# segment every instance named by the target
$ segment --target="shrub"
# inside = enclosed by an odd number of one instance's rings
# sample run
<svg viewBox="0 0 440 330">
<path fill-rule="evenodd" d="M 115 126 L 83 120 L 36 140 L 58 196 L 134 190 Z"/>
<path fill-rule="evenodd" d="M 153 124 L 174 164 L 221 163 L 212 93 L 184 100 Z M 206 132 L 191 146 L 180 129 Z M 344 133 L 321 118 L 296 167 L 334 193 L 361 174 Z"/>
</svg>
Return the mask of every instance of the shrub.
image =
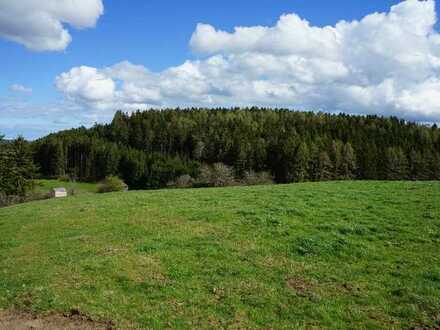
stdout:
<svg viewBox="0 0 440 330">
<path fill-rule="evenodd" d="M 269 185 L 274 183 L 273 178 L 268 172 L 262 172 L 247 171 L 244 175 L 242 182 L 245 185 Z"/>
<path fill-rule="evenodd" d="M 115 192 L 124 191 L 127 189 L 127 185 L 120 179 L 117 177 L 113 176 L 109 176 L 102 181 L 98 188 L 98 193 L 102 193 Z"/>
<path fill-rule="evenodd" d="M 201 168 L 197 183 L 198 186 L 209 187 L 222 187 L 229 186 L 237 184 L 236 183 L 233 173 L 233 169 L 230 167 L 222 163 L 216 163 L 211 166 L 205 165 L 204 164 Z"/>
<path fill-rule="evenodd" d="M 10 206 L 15 204 L 19 204 L 34 201 L 41 200 L 50 199 L 51 197 L 50 193 L 34 193 L 36 192 L 28 194 L 25 196 L 11 195 L 7 196 L 4 194 L 0 193 L 0 208 Z"/>
<path fill-rule="evenodd" d="M 194 183 L 194 179 L 191 176 L 187 174 L 184 175 L 180 176 L 176 179 L 176 180 L 169 183 L 168 185 L 169 187 L 180 188 L 188 188 L 192 187 Z"/>
<path fill-rule="evenodd" d="M 70 182 L 71 180 L 71 178 L 67 175 L 62 175 L 58 177 L 58 180 L 62 182 Z"/>
<path fill-rule="evenodd" d="M 207 187 L 211 186 L 211 184 L 212 178 L 211 180 L 212 174 L 211 167 L 205 164 L 201 166 L 199 175 L 198 176 L 197 181 L 197 185 L 203 187 Z"/>
<path fill-rule="evenodd" d="M 219 187 L 234 185 L 236 183 L 235 180 L 233 173 L 233 169 L 230 167 L 222 163 L 215 163 L 213 166 L 213 182 L 214 186 Z"/>
</svg>

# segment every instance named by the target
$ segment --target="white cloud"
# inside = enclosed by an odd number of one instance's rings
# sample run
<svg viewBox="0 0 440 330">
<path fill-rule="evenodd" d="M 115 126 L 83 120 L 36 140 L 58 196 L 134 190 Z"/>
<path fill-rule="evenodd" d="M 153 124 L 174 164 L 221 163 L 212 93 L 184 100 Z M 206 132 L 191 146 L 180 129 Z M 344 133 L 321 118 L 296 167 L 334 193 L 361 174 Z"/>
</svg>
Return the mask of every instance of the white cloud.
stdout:
<svg viewBox="0 0 440 330">
<path fill-rule="evenodd" d="M 201 59 L 188 61 L 179 66 L 169 68 L 161 72 L 152 72 L 142 66 L 124 62 L 105 68 L 74 68 L 68 73 L 61 74 L 56 80 L 56 87 L 71 100 L 87 105 L 96 116 L 107 114 L 117 109 L 131 110 L 140 108 L 174 106 L 211 106 L 256 105 L 367 114 L 397 115 L 411 120 L 430 121 L 440 121 L 440 35 L 434 28 L 436 17 L 434 0 L 406 0 L 392 7 L 388 13 L 373 13 L 358 21 L 341 21 L 333 26 L 317 27 L 294 14 L 283 15 L 274 27 L 238 27 L 232 32 L 224 32 L 206 24 L 198 24 L 190 42 L 192 49 L 201 55 Z"/>
<path fill-rule="evenodd" d="M 302 19 L 296 14 L 282 15 L 275 27 L 236 27 L 233 33 L 217 30 L 209 24 L 199 24 L 191 39 L 190 44 L 193 50 L 198 52 L 211 54 L 216 53 L 235 53 L 260 52 L 281 55 L 296 54 L 300 54 L 304 56 L 311 55 L 315 55 L 318 49 L 322 52 L 321 57 L 332 58 L 337 57 L 338 47 L 340 43 L 338 32 L 332 27 L 317 28 L 319 27 L 312 27 L 308 21 Z"/>
<path fill-rule="evenodd" d="M 68 46 L 72 38 L 64 25 L 67 24 L 79 29 L 94 27 L 98 19 L 103 13 L 104 8 L 101 0 L 21 0 L 17 1 L 5 0 L 0 0 L 0 36 L 4 38 L 21 44 L 32 50 L 39 51 L 59 51 L 63 50 Z"/>
<path fill-rule="evenodd" d="M 13 85 L 9 86 L 9 90 L 12 92 L 19 93 L 28 94 L 32 94 L 32 88 L 29 88 L 19 84 L 11 84 Z"/>
<path fill-rule="evenodd" d="M 56 78 L 56 87 L 64 92 L 69 97 L 79 99 L 85 102 L 98 102 L 103 100 L 108 101 L 112 101 L 115 90 L 115 84 L 113 80 L 102 73 L 98 72 L 98 70 L 94 68 L 85 66 L 70 69 L 70 71 L 62 74 Z"/>
</svg>

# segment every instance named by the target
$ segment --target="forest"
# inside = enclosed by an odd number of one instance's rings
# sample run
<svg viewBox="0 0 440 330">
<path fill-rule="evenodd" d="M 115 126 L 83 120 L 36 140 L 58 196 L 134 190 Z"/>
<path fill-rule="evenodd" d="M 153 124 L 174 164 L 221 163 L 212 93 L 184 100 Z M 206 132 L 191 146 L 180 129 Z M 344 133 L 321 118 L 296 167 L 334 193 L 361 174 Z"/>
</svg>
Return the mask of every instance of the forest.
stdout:
<svg viewBox="0 0 440 330">
<path fill-rule="evenodd" d="M 82 181 L 98 181 L 109 176 L 120 176 L 131 189 L 155 189 L 175 184 L 183 186 L 215 186 L 228 185 L 234 182 L 262 183 L 271 180 L 277 183 L 338 180 L 440 180 L 440 130 L 436 125 L 427 126 L 405 121 L 394 117 L 362 116 L 291 111 L 283 109 L 243 108 L 230 109 L 175 109 L 140 111 L 128 114 L 118 110 L 110 124 L 97 124 L 88 129 L 83 127 L 52 134 L 31 143 L 33 158 L 41 176 L 46 178 L 66 176 Z"/>
</svg>

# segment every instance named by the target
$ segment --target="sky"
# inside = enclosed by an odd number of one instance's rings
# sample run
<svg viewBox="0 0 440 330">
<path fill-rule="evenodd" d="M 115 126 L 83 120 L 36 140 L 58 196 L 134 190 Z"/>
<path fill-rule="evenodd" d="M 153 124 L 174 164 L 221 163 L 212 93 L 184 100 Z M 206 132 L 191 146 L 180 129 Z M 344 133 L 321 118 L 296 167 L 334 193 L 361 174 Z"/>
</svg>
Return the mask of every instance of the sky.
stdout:
<svg viewBox="0 0 440 330">
<path fill-rule="evenodd" d="M 199 106 L 204 107 L 261 106 L 332 112 L 394 116 L 418 122 L 440 122 L 440 38 L 435 0 L 380 1 L 326 0 L 237 0 L 212 1 L 190 0 L 186 1 L 154 0 L 0 0 L 0 133 L 10 138 L 20 135 L 34 139 L 59 130 L 110 121 L 116 110 L 133 111 L 140 109 Z"/>
</svg>

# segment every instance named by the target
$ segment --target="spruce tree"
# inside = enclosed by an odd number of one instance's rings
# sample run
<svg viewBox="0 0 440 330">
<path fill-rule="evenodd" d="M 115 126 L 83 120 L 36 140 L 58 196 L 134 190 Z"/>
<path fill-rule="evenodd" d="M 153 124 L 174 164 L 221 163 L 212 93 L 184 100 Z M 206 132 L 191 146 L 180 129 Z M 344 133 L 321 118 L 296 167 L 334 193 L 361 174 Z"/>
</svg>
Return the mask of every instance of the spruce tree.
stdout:
<svg viewBox="0 0 440 330">
<path fill-rule="evenodd" d="M 338 173 L 339 171 L 339 177 L 342 179 L 351 179 L 355 178 L 356 174 L 357 165 L 356 164 L 356 157 L 353 149 L 350 143 L 346 143 L 343 147 L 342 149 L 341 156 L 341 161 L 340 163 Z"/>
<path fill-rule="evenodd" d="M 296 181 L 295 164 L 296 166 L 296 151 L 298 142 L 295 136 L 291 136 L 283 143 L 283 147 L 282 164 L 283 174 L 282 174 L 285 178 L 285 183 L 291 183 Z"/>
<path fill-rule="evenodd" d="M 320 181 L 327 181 L 332 179 L 333 173 L 332 174 L 333 167 L 333 163 L 332 163 L 330 158 L 327 153 L 327 152 L 324 151 L 319 154 L 318 162 L 318 166 L 317 179 Z"/>
<path fill-rule="evenodd" d="M 335 179 L 340 179 L 340 169 L 342 161 L 342 145 L 341 141 L 337 141 L 333 140 L 331 144 L 330 149 L 328 154 L 332 162 L 333 166 L 332 172 L 333 172 L 332 178 Z"/>
<path fill-rule="evenodd" d="M 31 152 L 28 143 L 23 138 L 19 137 L 11 143 L 0 143 L 0 193 L 9 196 L 13 195 L 24 196 L 33 188 L 33 181 L 36 171 L 36 167 L 33 162 Z"/>
<path fill-rule="evenodd" d="M 423 180 L 428 179 L 430 175 L 426 171 L 424 162 L 421 153 L 417 150 L 412 149 L 409 155 L 409 179 L 414 180 Z"/>
<path fill-rule="evenodd" d="M 10 160 L 12 156 L 9 148 L 4 140 L 4 136 L 0 134 L 0 194 L 5 194 L 9 190 L 8 186 L 9 184 L 8 180 L 7 180 L 9 176 L 10 166 L 11 161 Z"/>
<path fill-rule="evenodd" d="M 65 175 L 66 171 L 65 164 L 65 157 L 63 145 L 61 141 L 60 141 L 56 143 L 54 155 L 54 161 L 55 173 L 57 176 L 61 176 Z"/>
<path fill-rule="evenodd" d="M 308 179 L 309 159 L 309 153 L 307 145 L 305 142 L 301 142 L 296 152 L 295 160 L 293 170 L 293 176 L 295 181 L 298 182 L 303 182 L 307 180 Z"/>
<path fill-rule="evenodd" d="M 391 180 L 404 180 L 408 178 L 409 171 L 408 164 L 408 160 L 405 154 L 401 148 L 397 148 L 389 147 L 386 152 L 386 161 L 385 165 L 386 179 Z"/>
<path fill-rule="evenodd" d="M 430 170 L 430 174 L 429 179 L 432 180 L 440 180 L 440 152 L 433 152 L 431 155 L 429 162 L 427 164 Z"/>
<path fill-rule="evenodd" d="M 373 143 L 368 143 L 363 149 L 362 154 L 361 152 L 357 158 L 359 159 L 358 164 L 361 168 L 360 169 L 360 178 L 371 180 L 379 179 L 380 170 L 379 172 L 378 169 L 379 154 L 376 145 Z"/>
</svg>

